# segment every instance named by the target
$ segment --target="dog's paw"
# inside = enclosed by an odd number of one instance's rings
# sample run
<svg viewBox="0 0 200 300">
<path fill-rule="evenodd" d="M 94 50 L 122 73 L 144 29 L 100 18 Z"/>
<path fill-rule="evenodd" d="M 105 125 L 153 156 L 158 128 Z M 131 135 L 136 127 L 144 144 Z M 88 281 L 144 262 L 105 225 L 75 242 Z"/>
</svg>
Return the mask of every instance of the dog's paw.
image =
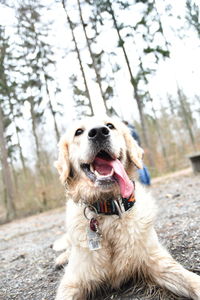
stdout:
<svg viewBox="0 0 200 300">
<path fill-rule="evenodd" d="M 55 265 L 56 269 L 60 269 L 64 267 L 64 265 L 68 263 L 68 255 L 69 255 L 68 251 L 65 251 L 56 258 Z"/>
<path fill-rule="evenodd" d="M 63 236 L 55 241 L 53 245 L 53 250 L 56 251 L 64 251 L 67 247 L 67 238 L 65 233 Z"/>
</svg>

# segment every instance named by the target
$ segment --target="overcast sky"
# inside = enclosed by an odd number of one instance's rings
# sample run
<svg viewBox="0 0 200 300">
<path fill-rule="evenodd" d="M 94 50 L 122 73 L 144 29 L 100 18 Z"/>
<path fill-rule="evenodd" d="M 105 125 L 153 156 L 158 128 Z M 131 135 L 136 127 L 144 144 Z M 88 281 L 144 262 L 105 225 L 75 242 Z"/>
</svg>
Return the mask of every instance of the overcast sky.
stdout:
<svg viewBox="0 0 200 300">
<path fill-rule="evenodd" d="M 166 6 L 166 1 L 157 0 L 157 7 L 162 16 L 162 21 L 164 29 L 165 38 L 171 42 L 171 58 L 159 63 L 158 69 L 156 75 L 152 77 L 148 87 L 154 100 L 154 106 L 158 109 L 160 101 L 165 102 L 167 92 L 176 96 L 177 84 L 182 88 L 187 95 L 191 97 L 195 94 L 200 95 L 200 86 L 199 82 L 200 74 L 200 44 L 196 34 L 193 29 L 189 29 L 182 33 L 182 40 L 176 36 L 174 29 L 181 26 L 185 26 L 184 16 L 185 10 L 184 1 L 168 1 L 173 7 L 173 16 L 169 17 L 164 11 L 164 2 Z M 71 116 L 75 115 L 72 98 L 72 93 L 68 78 L 74 73 L 79 72 L 79 66 L 77 62 L 76 55 L 73 53 L 62 55 L 60 49 L 65 48 L 66 50 L 71 42 L 71 35 L 66 23 L 66 17 L 61 5 L 58 3 L 54 5 L 52 10 L 49 10 L 44 19 L 52 19 L 55 21 L 52 27 L 52 34 L 49 38 L 53 44 L 56 44 L 58 50 L 54 50 L 57 62 L 57 70 L 55 75 L 58 80 L 62 90 L 62 97 L 65 107 L 67 116 Z M 122 117 L 126 119 L 131 120 L 138 117 L 136 105 L 133 99 L 133 93 L 131 85 L 129 83 L 129 75 L 125 65 L 116 75 L 116 96 L 115 103 L 117 102 L 117 108 Z M 12 32 L 11 26 L 14 20 L 14 16 L 12 10 L 4 7 L 0 5 L 0 21 L 2 25 L 7 25 L 8 32 Z M 91 93 L 96 112 L 99 114 L 102 109 L 100 94 L 97 86 L 93 80 L 89 80 L 89 85 L 91 89 Z M 112 30 L 107 30 L 102 37 L 102 43 L 105 51 L 110 51 L 116 44 L 116 37 Z M 121 21 L 126 18 L 136 18 L 138 12 L 126 11 L 119 12 L 118 20 Z M 70 13 L 73 20 L 77 22 L 77 11 L 73 8 L 73 0 L 70 0 L 67 5 L 72 4 Z M 82 32 L 76 32 L 80 45 L 82 49 L 85 43 Z M 126 45 L 129 56 L 133 55 L 134 48 L 128 44 Z M 83 59 L 85 57 L 85 64 L 88 64 L 88 56 L 83 52 Z M 43 0 L 42 3 L 50 3 L 49 1 Z M 88 78 L 92 75 L 87 71 Z M 178 14 L 181 18 L 177 19 Z M 87 15 L 87 11 L 83 12 Z M 119 59 L 123 59 L 122 55 Z"/>
</svg>

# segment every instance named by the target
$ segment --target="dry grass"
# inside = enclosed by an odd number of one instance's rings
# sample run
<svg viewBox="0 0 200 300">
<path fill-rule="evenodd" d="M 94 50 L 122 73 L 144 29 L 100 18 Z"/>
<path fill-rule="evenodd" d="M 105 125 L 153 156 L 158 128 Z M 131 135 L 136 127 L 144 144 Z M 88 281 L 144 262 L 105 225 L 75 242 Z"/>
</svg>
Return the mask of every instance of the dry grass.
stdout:
<svg viewBox="0 0 200 300">
<path fill-rule="evenodd" d="M 53 173 L 48 170 L 45 173 L 49 175 L 45 177 L 45 181 L 37 174 L 32 173 L 30 170 L 26 170 L 26 177 L 20 170 L 17 175 L 17 182 L 15 182 L 15 198 L 16 216 L 17 218 L 30 215 L 50 209 L 58 207 L 64 205 L 65 201 L 64 189 L 60 183 L 56 172 Z M 6 222 L 6 209 L 3 200 L 0 204 L 0 223 Z"/>
</svg>

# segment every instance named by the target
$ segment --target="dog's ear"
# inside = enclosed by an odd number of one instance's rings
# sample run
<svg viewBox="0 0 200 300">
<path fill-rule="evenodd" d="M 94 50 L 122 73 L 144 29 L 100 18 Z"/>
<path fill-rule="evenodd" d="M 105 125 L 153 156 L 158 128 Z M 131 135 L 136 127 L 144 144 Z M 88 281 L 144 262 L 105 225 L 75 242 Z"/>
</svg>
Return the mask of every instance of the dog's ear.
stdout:
<svg viewBox="0 0 200 300">
<path fill-rule="evenodd" d="M 144 168 L 143 167 L 143 156 L 144 152 L 143 150 L 134 139 L 131 135 L 128 128 L 126 128 L 124 132 L 124 136 L 127 148 L 128 154 L 129 157 L 134 164 L 140 169 Z"/>
<path fill-rule="evenodd" d="M 57 169 L 59 174 L 60 174 L 60 179 L 63 185 L 66 182 L 70 172 L 70 164 L 69 160 L 68 147 L 67 142 L 65 138 L 66 137 L 62 137 L 59 143 L 58 144 L 59 150 L 59 154 L 58 159 L 54 164 L 54 165 Z"/>
</svg>

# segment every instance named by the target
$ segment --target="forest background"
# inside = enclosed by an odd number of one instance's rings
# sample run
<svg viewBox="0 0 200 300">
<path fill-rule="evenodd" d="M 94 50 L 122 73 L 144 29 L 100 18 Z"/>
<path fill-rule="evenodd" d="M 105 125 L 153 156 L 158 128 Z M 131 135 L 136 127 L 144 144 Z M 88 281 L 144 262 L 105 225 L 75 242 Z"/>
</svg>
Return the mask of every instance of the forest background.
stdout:
<svg viewBox="0 0 200 300">
<path fill-rule="evenodd" d="M 167 0 L 129 0 L 125 1 L 115 0 L 59 0 L 16 0 L 0 0 L 0 222 L 4 222 L 13 218 L 31 214 L 64 204 L 64 194 L 52 163 L 57 157 L 57 142 L 72 120 L 83 116 L 106 113 L 130 122 L 139 132 L 146 154 L 145 161 L 153 177 L 188 167 L 189 163 L 187 155 L 200 149 L 200 62 L 199 58 L 200 40 L 200 5 L 198 1 L 192 0 L 171 1 Z"/>
</svg>

